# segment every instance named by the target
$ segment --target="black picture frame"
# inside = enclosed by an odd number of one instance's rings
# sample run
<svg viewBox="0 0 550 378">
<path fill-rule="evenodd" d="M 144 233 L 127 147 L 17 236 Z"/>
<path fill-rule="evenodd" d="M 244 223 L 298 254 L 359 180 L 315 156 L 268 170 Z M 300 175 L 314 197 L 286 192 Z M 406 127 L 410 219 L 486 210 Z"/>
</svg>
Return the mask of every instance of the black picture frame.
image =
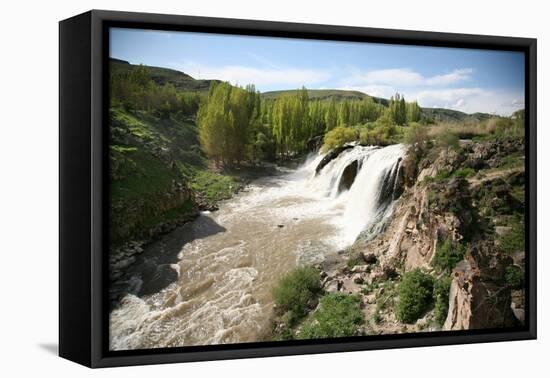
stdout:
<svg viewBox="0 0 550 378">
<path fill-rule="evenodd" d="M 199 17 L 93 10 L 60 22 L 59 45 L 59 159 L 59 213 L 59 356 L 90 367 L 101 367 L 288 355 L 503 341 L 535 339 L 537 334 L 536 287 L 536 71 L 537 58 L 536 39 L 336 26 Z M 124 351 L 109 351 L 107 334 L 108 306 L 106 291 L 108 282 L 108 212 L 106 196 L 108 192 L 108 135 L 106 131 L 108 102 L 108 27 L 122 27 L 229 34 L 380 43 L 516 51 L 525 52 L 526 146 L 526 310 L 525 326 L 517 329 L 496 329 L 387 335 L 320 340 L 269 342 Z"/>
</svg>

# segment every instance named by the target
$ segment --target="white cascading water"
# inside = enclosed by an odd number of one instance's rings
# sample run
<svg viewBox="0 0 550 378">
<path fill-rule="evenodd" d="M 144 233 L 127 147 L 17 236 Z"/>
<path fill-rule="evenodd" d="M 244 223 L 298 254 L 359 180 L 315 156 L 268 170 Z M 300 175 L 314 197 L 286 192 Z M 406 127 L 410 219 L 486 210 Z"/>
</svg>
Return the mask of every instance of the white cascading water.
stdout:
<svg viewBox="0 0 550 378">
<path fill-rule="evenodd" d="M 358 235 L 363 231 L 370 231 L 372 236 L 381 230 L 387 218 L 391 215 L 393 207 L 393 201 L 379 204 L 381 196 L 390 196 L 394 193 L 384 193 L 383 190 L 393 190 L 393 183 L 387 188 L 383 187 L 384 180 L 395 180 L 396 171 L 405 152 L 405 147 L 401 145 L 394 145 L 383 148 L 363 147 L 359 146 L 355 147 L 348 153 L 342 156 L 342 160 L 349 161 L 346 166 L 358 157 L 359 166 L 356 177 L 349 191 L 342 193 L 340 200 L 345 203 L 345 209 L 341 218 L 334 219 L 341 226 L 341 239 L 343 245 L 348 245 L 354 242 Z M 331 193 L 338 190 L 338 179 Z M 344 165 L 336 162 L 338 166 Z"/>
<path fill-rule="evenodd" d="M 272 309 L 271 290 L 283 275 L 297 265 L 319 263 L 325 256 L 350 246 L 363 231 L 368 238 L 380 231 L 393 210 L 395 184 L 400 161 L 407 150 L 402 144 L 385 147 L 355 146 L 344 151 L 316 173 L 316 169 L 324 156 L 313 156 L 296 170 L 282 169 L 281 175 L 259 179 L 233 198 L 221 204 L 219 212 L 206 213 L 147 247 L 141 255 L 127 280 L 126 296 L 110 314 L 110 346 L 115 350 L 245 342 L 269 340 Z M 153 295 L 142 295 L 141 290 L 151 284 L 145 280 L 142 265 L 160 264 L 165 256 L 171 253 L 177 258 L 170 265 L 177 273 L 177 279 Z M 340 186 L 345 168 L 357 160 L 356 176 L 348 190 Z"/>
</svg>

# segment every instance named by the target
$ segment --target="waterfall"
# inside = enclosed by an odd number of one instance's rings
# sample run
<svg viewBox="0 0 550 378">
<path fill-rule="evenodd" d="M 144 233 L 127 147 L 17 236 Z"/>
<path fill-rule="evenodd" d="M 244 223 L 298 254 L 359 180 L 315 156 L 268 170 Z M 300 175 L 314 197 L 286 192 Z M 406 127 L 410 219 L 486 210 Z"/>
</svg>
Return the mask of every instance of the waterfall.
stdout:
<svg viewBox="0 0 550 378">
<path fill-rule="evenodd" d="M 340 245 L 345 246 L 350 245 L 364 231 L 368 239 L 381 231 L 392 212 L 395 199 L 399 196 L 402 183 L 399 182 L 399 173 L 401 162 L 406 150 L 405 146 L 399 144 L 386 147 L 362 146 L 356 146 L 343 152 L 323 167 L 321 171 L 310 179 L 308 186 L 316 191 L 319 195 L 332 198 L 343 206 L 343 214 L 339 217 L 335 217 L 334 222 L 341 230 Z M 349 189 L 342 191 L 341 185 L 346 168 L 357 161 L 357 172 Z M 314 163 L 321 160 L 316 159 Z"/>
<path fill-rule="evenodd" d="M 368 238 L 380 232 L 391 215 L 402 186 L 400 162 L 406 151 L 405 146 L 369 147 L 355 145 L 330 155 L 311 156 L 297 169 L 279 168 L 280 174 L 255 180 L 247 189 L 221 204 L 218 211 L 204 214 L 147 246 L 140 256 L 127 283 L 129 293 L 110 314 L 109 340 L 111 348 L 116 350 L 228 343 L 258 342 L 270 336 L 272 316 L 271 290 L 285 273 L 300 264 L 311 265 L 322 261 L 326 255 L 347 247 L 362 233 Z M 175 280 L 154 295 L 144 295 L 149 284 L 145 278 L 153 261 L 165 267 L 164 260 L 169 255 L 177 255 L 178 261 L 170 265 L 174 270 Z"/>
</svg>

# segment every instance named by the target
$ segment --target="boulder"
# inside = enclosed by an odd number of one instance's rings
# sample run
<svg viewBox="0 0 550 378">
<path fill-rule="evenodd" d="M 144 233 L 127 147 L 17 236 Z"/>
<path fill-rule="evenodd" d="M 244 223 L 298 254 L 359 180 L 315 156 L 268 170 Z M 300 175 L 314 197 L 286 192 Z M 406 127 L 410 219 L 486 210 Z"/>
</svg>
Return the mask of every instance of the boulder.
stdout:
<svg viewBox="0 0 550 378">
<path fill-rule="evenodd" d="M 352 279 L 354 283 L 358 284 L 362 284 L 364 283 L 364 279 L 361 273 L 356 273 L 352 275 Z"/>
<path fill-rule="evenodd" d="M 376 255 L 373 253 L 367 253 L 363 252 L 363 257 L 364 261 L 368 264 L 372 264 L 376 263 L 377 259 Z"/>
<path fill-rule="evenodd" d="M 461 330 L 487 328 L 495 328 L 512 327 L 518 323 L 510 306 L 510 290 L 492 281 L 492 276 L 482 272 L 476 265 L 469 261 L 463 260 L 455 267 L 449 295 L 449 311 L 442 330 Z"/>
<path fill-rule="evenodd" d="M 311 152 L 318 151 L 321 147 L 323 145 L 324 139 L 324 135 L 321 135 L 310 138 L 306 143 L 306 147 L 307 151 Z"/>
<path fill-rule="evenodd" d="M 316 168 L 316 174 L 317 174 L 329 163 L 334 159 L 337 158 L 343 151 L 356 147 L 353 145 L 343 145 L 345 146 L 338 147 L 333 149 L 326 154 L 320 162 Z"/>
<path fill-rule="evenodd" d="M 346 190 L 349 190 L 353 183 L 356 177 L 358 170 L 358 161 L 356 160 L 346 166 L 339 181 L 338 190 L 339 193 Z"/>
<path fill-rule="evenodd" d="M 331 280 L 327 282 L 324 288 L 326 292 L 330 293 L 334 293 L 340 291 L 342 287 L 342 282 L 338 280 Z"/>
<path fill-rule="evenodd" d="M 351 270 L 352 273 L 369 273 L 371 270 L 370 266 L 368 265 L 355 265 Z"/>
</svg>

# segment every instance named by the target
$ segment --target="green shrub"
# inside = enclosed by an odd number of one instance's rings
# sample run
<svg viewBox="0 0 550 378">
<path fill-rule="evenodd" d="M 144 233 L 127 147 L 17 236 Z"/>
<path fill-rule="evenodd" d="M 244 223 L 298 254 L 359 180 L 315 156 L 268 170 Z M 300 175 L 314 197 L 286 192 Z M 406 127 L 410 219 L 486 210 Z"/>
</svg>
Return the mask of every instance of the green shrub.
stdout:
<svg viewBox="0 0 550 378">
<path fill-rule="evenodd" d="M 519 289 L 523 287 L 524 279 L 524 272 L 522 268 L 516 265 L 511 265 L 506 268 L 505 273 L 505 281 L 511 288 L 515 289 Z"/>
<path fill-rule="evenodd" d="M 437 323 L 441 326 L 443 325 L 446 319 L 448 313 L 449 307 L 449 293 L 452 280 L 450 276 L 445 276 L 435 281 L 434 288 L 434 296 L 435 304 L 434 309 L 435 319 Z"/>
<path fill-rule="evenodd" d="M 466 178 L 470 177 L 476 174 L 476 172 L 474 169 L 467 167 L 466 168 L 462 168 L 455 171 L 454 171 L 452 175 L 455 177 L 459 177 Z"/>
<path fill-rule="evenodd" d="M 326 152 L 330 150 L 344 145 L 345 144 L 359 139 L 358 133 L 355 129 L 347 127 L 342 126 L 338 126 L 332 130 L 327 133 L 324 138 L 324 144 L 322 148 L 322 152 Z"/>
<path fill-rule="evenodd" d="M 298 336 L 301 339 L 307 339 L 330 338 L 352 336 L 356 335 L 359 327 L 364 321 L 364 317 L 360 307 L 360 300 L 358 296 L 339 293 L 332 293 L 321 298 L 320 303 L 320 308 L 314 313 L 313 317 L 309 322 L 305 324 Z"/>
<path fill-rule="evenodd" d="M 459 262 L 464 258 L 466 247 L 459 243 L 453 243 L 451 239 L 446 239 L 443 241 L 439 240 L 437 246 L 435 254 L 432 261 L 432 265 L 442 271 L 450 272 L 456 265 Z"/>
<path fill-rule="evenodd" d="M 274 302 L 282 312 L 287 312 L 285 322 L 291 325 L 301 318 L 306 315 L 307 311 L 308 303 L 320 293 L 321 289 L 320 276 L 318 271 L 312 267 L 300 267 L 286 274 L 274 289 L 272 293 Z"/>
<path fill-rule="evenodd" d="M 448 179 L 452 176 L 451 172 L 447 169 L 440 169 L 433 177 L 427 176 L 423 179 L 427 182 L 440 182 L 444 181 Z"/>
<path fill-rule="evenodd" d="M 398 320 L 404 323 L 414 323 L 429 307 L 432 303 L 433 297 L 433 288 L 434 286 L 433 277 L 418 268 L 404 274 L 402 281 L 399 287 L 399 302 L 397 306 L 396 315 Z"/>
</svg>

